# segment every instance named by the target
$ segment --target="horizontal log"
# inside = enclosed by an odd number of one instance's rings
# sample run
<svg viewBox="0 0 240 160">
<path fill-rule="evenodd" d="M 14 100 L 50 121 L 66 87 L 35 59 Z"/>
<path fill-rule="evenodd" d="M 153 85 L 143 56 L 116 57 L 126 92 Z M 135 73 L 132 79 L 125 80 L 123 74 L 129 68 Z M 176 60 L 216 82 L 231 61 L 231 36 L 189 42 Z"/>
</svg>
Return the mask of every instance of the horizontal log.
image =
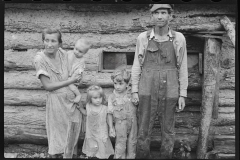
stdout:
<svg viewBox="0 0 240 160">
<path fill-rule="evenodd" d="M 219 106 L 235 106 L 235 92 L 234 90 L 230 90 L 226 89 L 227 90 L 220 90 L 219 93 Z"/>
<path fill-rule="evenodd" d="M 80 37 L 83 38 L 88 39 L 92 44 L 92 48 L 126 48 L 124 49 L 128 48 L 135 49 L 132 51 L 135 51 L 136 40 L 140 33 L 141 32 L 134 33 L 130 32 L 127 32 L 123 33 L 110 34 L 86 33 L 82 34 L 78 33 L 63 33 L 62 36 L 63 43 L 62 46 L 63 48 L 67 48 L 69 49 L 74 47 L 75 43 Z M 42 40 L 42 38 L 41 33 L 34 33 L 22 32 L 18 33 L 10 32 L 5 31 L 4 34 L 5 38 L 4 39 L 4 48 L 5 50 L 12 49 L 16 49 L 14 50 L 21 49 L 43 49 L 44 47 Z M 201 52 L 203 51 L 204 41 L 204 40 L 194 37 L 185 36 L 186 40 L 187 48 L 189 50 L 195 50 Z"/>
<path fill-rule="evenodd" d="M 9 144 L 14 143 L 27 143 L 34 144 L 47 145 L 47 138 L 46 134 L 40 134 L 32 133 L 29 131 L 23 128 L 6 125 L 4 127 L 4 141 Z M 188 143 L 193 151 L 194 149 L 195 151 L 197 144 L 197 140 L 198 136 L 193 134 L 176 134 L 175 144 L 175 148 L 179 148 L 183 143 Z M 161 136 L 158 135 L 157 137 L 156 135 L 151 137 L 151 147 L 160 147 L 161 141 Z M 79 141 L 79 145 L 82 146 L 84 137 L 84 135 L 80 135 Z M 209 141 L 211 141 L 213 140 L 215 142 L 216 139 L 213 139 L 212 138 L 212 136 L 210 136 Z M 211 142 L 209 142 L 209 148 L 211 148 L 214 146 L 211 146 Z M 112 138 L 112 140 L 114 144 L 114 140 Z"/>
<path fill-rule="evenodd" d="M 4 140 L 8 143 L 24 143 L 43 144 L 47 144 L 47 140 L 45 126 L 45 110 L 41 110 L 41 107 L 31 106 L 4 106 Z M 176 127 L 175 129 L 177 137 L 175 147 L 180 146 L 180 143 L 190 143 L 190 145 L 194 150 L 196 147 L 197 138 L 198 133 L 198 129 L 197 124 L 199 126 L 200 117 L 200 113 L 193 113 L 181 112 L 176 114 Z M 226 134 L 230 135 L 235 134 L 235 128 L 234 124 L 224 124 L 225 126 L 210 126 L 210 132 L 211 136 L 215 135 Z M 156 129 L 158 128 L 155 124 L 154 129 L 155 133 L 153 133 L 151 145 L 153 147 L 160 147 L 161 138 L 159 134 L 160 132 Z M 218 122 L 225 118 L 220 113 Z M 80 141 L 81 145 L 83 143 L 84 135 L 81 135 Z M 226 125 L 231 125 L 227 127 Z"/>
<path fill-rule="evenodd" d="M 176 127 L 181 127 L 183 126 L 187 128 L 197 127 L 200 126 L 201 113 L 197 112 L 182 112 L 181 114 L 177 114 L 176 117 Z M 235 125 L 235 113 L 219 113 L 219 117 L 216 119 L 211 119 L 211 124 L 209 125 L 216 126 L 222 126 L 231 125 Z"/>
<path fill-rule="evenodd" d="M 41 107 L 31 106 L 5 106 L 4 109 L 4 125 L 12 125 L 19 126 L 24 125 L 28 131 L 31 130 L 35 134 L 42 134 L 46 132 L 43 130 L 45 127 L 45 108 Z M 181 113 L 176 113 L 176 121 L 175 126 L 177 134 L 178 133 L 183 133 L 196 134 L 198 133 L 198 129 L 201 116 L 200 113 L 194 112 L 179 112 Z M 217 126 L 210 129 L 212 130 L 211 134 L 231 134 L 235 133 L 235 127 L 232 126 L 235 125 L 235 113 L 229 113 L 227 114 L 223 113 L 219 113 L 219 118 L 217 119 L 212 119 L 211 126 Z M 160 129 L 160 124 L 158 119 L 156 117 L 154 124 L 154 133 L 158 133 Z M 218 129 L 222 127 L 222 131 Z"/>
<path fill-rule="evenodd" d="M 98 34 L 88 33 L 84 34 L 72 33 L 64 33 L 62 36 L 63 44 L 62 42 L 62 47 L 65 48 L 73 48 L 75 44 L 75 43 L 80 37 L 88 39 L 92 44 L 93 48 L 100 48 L 109 47 L 120 48 L 135 47 L 136 41 L 137 36 L 138 37 L 139 33 L 133 33 L 105 34 Z M 16 33 L 4 32 L 4 49 L 43 49 L 43 45 L 41 33 Z"/>
<path fill-rule="evenodd" d="M 35 152 L 40 154 L 41 153 L 45 153 L 46 155 L 48 151 L 48 147 L 47 145 L 43 145 L 27 144 L 8 144 L 8 145 L 4 147 L 4 153 L 30 153 Z"/>
<path fill-rule="evenodd" d="M 15 143 L 22 144 L 26 143 L 31 144 L 47 145 L 48 144 L 46 135 L 34 134 L 22 131 L 21 129 L 4 126 L 4 140 L 7 144 L 11 144 Z M 181 142 L 185 141 L 185 143 L 189 143 L 191 147 L 192 151 L 193 150 L 196 148 L 197 142 L 197 135 L 191 135 L 181 134 L 177 134 L 175 140 L 175 148 L 179 148 L 181 146 Z M 152 136 L 151 139 L 151 147 L 157 148 L 155 147 L 160 147 L 161 140 L 161 136 Z M 77 145 L 82 146 L 84 138 L 84 135 L 80 135 L 80 137 L 78 141 L 80 143 Z M 210 141 L 209 143 L 209 147 L 212 148 L 211 143 Z M 112 138 L 111 140 L 113 143 L 114 145 L 114 141 Z M 208 140 L 211 141 L 211 139 Z"/>
<path fill-rule="evenodd" d="M 46 93 L 48 93 L 44 90 L 30 90 L 10 89 L 5 89 L 4 92 L 4 104 L 7 105 L 26 105 L 43 106 L 45 105 Z M 235 91 L 233 90 L 220 90 L 219 97 L 219 105 L 220 107 L 229 106 L 235 106 Z M 201 91 L 188 91 L 188 96 L 186 100 L 186 105 L 189 106 L 200 106 L 201 104 Z M 79 90 L 82 94 L 82 102 L 84 103 L 86 99 L 86 88 L 82 89 Z M 105 93 L 107 97 L 112 93 L 113 88 L 104 88 Z"/>
<path fill-rule="evenodd" d="M 33 71 L 29 70 L 30 71 L 16 71 L 4 72 L 4 88 L 7 89 L 42 89 L 42 87 L 41 82 L 37 79 L 36 75 L 36 71 L 32 70 Z M 79 87 L 82 88 L 93 84 L 97 84 L 102 86 L 103 87 L 113 87 L 113 83 L 110 77 L 112 73 L 104 73 L 93 71 L 85 71 L 83 77 Z M 189 69 L 188 86 L 188 90 L 201 90 L 202 84 L 202 80 L 199 74 Z M 233 77 L 227 78 L 223 78 L 220 83 L 220 89 L 235 89 L 235 76 Z M 13 68 L 16 69 L 16 67 Z"/>
<path fill-rule="evenodd" d="M 7 89 L 43 89 L 42 85 L 40 81 L 36 76 L 36 71 L 30 71 L 32 70 L 28 71 L 19 71 L 4 72 L 4 88 Z M 93 84 L 97 84 L 103 87 L 113 87 L 113 83 L 111 79 L 111 74 L 113 73 L 104 73 L 93 71 L 88 71 L 84 72 L 83 77 L 80 83 L 80 88 L 84 88 Z M 201 78 L 199 74 L 197 73 L 189 73 L 189 84 L 188 89 L 191 90 L 201 90 Z"/>
<path fill-rule="evenodd" d="M 149 12 L 149 8 L 148 4 L 123 4 L 119 5 L 113 4 L 95 4 L 94 6 L 89 4 L 76 4 L 78 3 L 70 4 L 64 4 L 60 3 L 52 5 L 42 3 L 38 4 L 30 3 L 9 3 L 5 5 L 5 9 L 7 10 L 12 9 L 12 10 L 16 9 L 31 10 L 33 8 L 40 11 L 48 10 L 52 11 L 54 10 L 63 11 L 61 10 L 70 11 L 74 11 L 77 13 L 93 11 L 96 12 L 118 12 L 116 13 L 123 12 L 129 12 L 138 13 L 140 9 L 141 10 L 145 12 Z M 235 3 L 229 4 L 231 3 L 227 4 L 215 4 L 214 6 L 210 4 L 188 4 L 187 6 L 184 4 L 176 4 L 174 8 L 177 17 L 177 15 L 178 15 L 182 17 L 185 17 L 189 15 L 190 17 L 199 16 L 200 14 L 205 15 L 214 15 L 231 14 L 235 15 L 235 8 L 233 8 Z"/>
<path fill-rule="evenodd" d="M 4 88 L 7 89 L 37 89 L 35 90 L 43 89 L 43 87 L 40 80 L 36 77 L 36 72 L 34 71 L 22 71 L 18 72 L 4 72 Z M 90 72 L 86 71 L 88 72 L 84 72 L 82 80 L 81 80 L 79 88 L 85 88 L 88 86 L 95 84 L 97 84 L 103 87 L 113 87 L 113 83 L 110 77 L 111 75 L 111 73 L 104 73 Z"/>
<path fill-rule="evenodd" d="M 7 89 L 5 90 L 4 91 L 4 104 L 7 105 L 26 106 L 26 105 L 35 106 L 41 106 L 39 107 L 45 106 L 46 102 L 45 103 L 46 99 L 47 91 L 43 90 L 19 90 L 11 89 Z M 82 94 L 82 98 L 81 100 L 84 104 L 86 100 L 86 88 L 84 89 L 80 89 L 80 93 Z M 114 90 L 111 88 L 107 88 L 103 90 L 108 97 L 112 92 Z"/>
<path fill-rule="evenodd" d="M 9 89 L 5 89 L 4 92 L 4 104 L 7 105 L 15 105 L 20 106 L 24 105 L 43 106 L 45 105 L 46 95 L 47 91 L 43 90 L 27 90 Z M 186 105 L 192 106 L 191 105 L 197 106 L 196 105 L 200 106 L 201 104 L 201 92 L 199 91 L 189 91 L 188 96 L 188 97 L 186 100 Z M 86 88 L 82 89 L 80 89 L 81 94 L 82 92 L 82 98 L 81 100 L 84 104 L 86 100 Z M 104 88 L 104 91 L 107 97 L 112 93 L 113 89 L 114 88 Z"/>
<path fill-rule="evenodd" d="M 33 62 L 35 56 L 38 51 L 41 51 L 38 49 L 30 49 L 26 51 L 22 51 L 6 50 L 4 53 L 4 69 L 5 71 L 14 70 L 22 71 L 23 70 L 35 70 L 35 68 Z M 102 49 L 90 49 L 87 54 L 84 55 L 86 67 L 86 71 L 90 70 L 94 70 L 96 71 L 98 69 L 99 53 L 102 52 Z"/>
<path fill-rule="evenodd" d="M 87 33 L 111 33 L 138 32 L 146 30 L 146 26 L 148 26 L 150 13 L 147 5 L 136 5 L 132 4 L 124 5 L 99 5 L 96 7 L 89 5 L 70 4 L 66 5 L 65 4 L 49 5 L 38 5 L 24 6 L 20 5 L 9 5 L 5 10 L 5 30 L 12 32 L 40 32 L 44 27 L 55 26 L 59 28 L 64 32 Z M 178 30 L 179 27 L 181 31 L 193 30 L 200 31 L 219 30 L 223 30 L 222 25 L 201 25 L 205 23 L 219 23 L 217 16 L 220 16 L 224 14 L 231 16 L 235 16 L 235 12 L 232 10 L 233 6 L 229 5 L 223 7 L 215 8 L 209 5 L 204 5 L 200 7 L 196 5 L 189 5 L 189 7 L 175 6 L 176 9 L 174 18 L 171 22 L 172 28 L 176 28 Z M 44 21 L 42 17 L 47 17 L 49 21 Z M 202 27 L 198 27 L 190 27 L 194 24 Z M 90 21 L 92 25 L 88 25 Z M 177 25 L 181 23 L 181 26 Z M 188 8 L 188 10 L 184 9 Z"/>
<path fill-rule="evenodd" d="M 217 153 L 232 154 L 234 154 L 236 150 L 235 151 L 235 146 L 236 142 L 235 139 L 235 135 L 218 135 L 214 136 L 213 142 L 214 148 L 214 149 L 210 152 L 215 154 Z"/>
<path fill-rule="evenodd" d="M 235 154 L 227 154 L 217 153 L 215 157 L 217 158 L 215 159 L 235 159 Z"/>
<path fill-rule="evenodd" d="M 235 133 L 235 125 L 228 125 L 226 126 L 210 126 L 209 133 L 209 135 L 234 135 Z M 191 127 L 193 128 L 186 126 L 188 125 L 182 126 L 181 126 L 177 124 L 175 126 L 175 133 L 178 134 L 191 134 L 198 135 L 199 131 L 199 127 Z M 152 135 L 160 135 L 161 131 L 161 127 L 155 123 L 154 126 L 153 130 Z"/>
</svg>

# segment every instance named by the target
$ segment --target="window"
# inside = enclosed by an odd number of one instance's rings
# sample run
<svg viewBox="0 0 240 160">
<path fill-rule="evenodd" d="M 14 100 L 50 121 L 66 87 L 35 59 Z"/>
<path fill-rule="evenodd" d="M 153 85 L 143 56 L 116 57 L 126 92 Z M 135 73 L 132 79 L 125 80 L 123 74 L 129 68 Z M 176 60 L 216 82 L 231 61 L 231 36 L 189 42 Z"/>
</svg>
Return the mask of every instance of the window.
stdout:
<svg viewBox="0 0 240 160">
<path fill-rule="evenodd" d="M 133 66 L 134 54 L 136 53 L 132 52 L 113 52 L 103 51 L 100 56 L 99 71 L 104 72 L 112 72 L 116 69 L 125 68 L 128 70 L 131 70 L 132 64 Z"/>
</svg>

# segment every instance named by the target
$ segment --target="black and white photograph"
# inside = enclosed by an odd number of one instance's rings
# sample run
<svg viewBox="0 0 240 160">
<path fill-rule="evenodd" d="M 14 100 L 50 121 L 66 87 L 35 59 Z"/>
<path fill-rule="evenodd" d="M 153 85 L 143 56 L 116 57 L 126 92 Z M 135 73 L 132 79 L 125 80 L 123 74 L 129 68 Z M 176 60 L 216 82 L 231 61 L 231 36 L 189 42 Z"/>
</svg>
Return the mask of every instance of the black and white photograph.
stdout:
<svg viewBox="0 0 240 160">
<path fill-rule="evenodd" d="M 119 0 L 115 0 L 116 3 L 100 3 L 96 2 L 88 3 L 40 3 L 36 2 L 28 3 L 4 3 L 4 143 L 4 158 L 103 159 L 234 159 L 239 157 L 235 132 L 239 125 L 235 119 L 238 114 L 238 107 L 235 101 L 235 74 L 237 63 L 235 59 L 237 40 L 237 1 L 232 0 L 224 3 L 218 3 L 210 0 L 206 3 L 178 3 L 180 0 L 170 4 L 153 2 L 136 4 Z"/>
</svg>

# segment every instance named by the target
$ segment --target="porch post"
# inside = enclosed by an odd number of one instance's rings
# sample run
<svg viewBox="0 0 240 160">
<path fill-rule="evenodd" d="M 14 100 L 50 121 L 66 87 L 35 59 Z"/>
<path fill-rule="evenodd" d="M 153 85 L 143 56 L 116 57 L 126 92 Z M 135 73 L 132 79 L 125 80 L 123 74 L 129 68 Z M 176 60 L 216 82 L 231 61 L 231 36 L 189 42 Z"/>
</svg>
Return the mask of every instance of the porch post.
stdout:
<svg viewBox="0 0 240 160">
<path fill-rule="evenodd" d="M 203 76 L 203 80 L 202 97 L 201 118 L 199 132 L 197 151 L 197 158 L 200 159 L 204 159 L 206 158 L 207 146 L 208 135 L 212 116 L 214 101 L 215 95 L 218 90 L 216 87 L 218 79 L 219 63 L 219 56 L 221 49 L 221 42 L 215 39 L 211 38 L 206 38 L 205 40 L 204 53 Z"/>
</svg>

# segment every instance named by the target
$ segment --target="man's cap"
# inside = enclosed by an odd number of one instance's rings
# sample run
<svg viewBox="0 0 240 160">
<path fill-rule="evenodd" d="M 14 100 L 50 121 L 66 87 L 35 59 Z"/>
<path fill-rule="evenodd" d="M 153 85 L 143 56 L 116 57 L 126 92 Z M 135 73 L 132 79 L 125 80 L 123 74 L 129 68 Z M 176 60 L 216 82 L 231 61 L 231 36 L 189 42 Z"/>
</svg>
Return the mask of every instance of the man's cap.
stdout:
<svg viewBox="0 0 240 160">
<path fill-rule="evenodd" d="M 173 9 L 174 5 L 172 4 L 153 4 L 150 10 L 152 12 L 156 11 L 156 10 L 161 8 L 166 9 Z"/>
</svg>

